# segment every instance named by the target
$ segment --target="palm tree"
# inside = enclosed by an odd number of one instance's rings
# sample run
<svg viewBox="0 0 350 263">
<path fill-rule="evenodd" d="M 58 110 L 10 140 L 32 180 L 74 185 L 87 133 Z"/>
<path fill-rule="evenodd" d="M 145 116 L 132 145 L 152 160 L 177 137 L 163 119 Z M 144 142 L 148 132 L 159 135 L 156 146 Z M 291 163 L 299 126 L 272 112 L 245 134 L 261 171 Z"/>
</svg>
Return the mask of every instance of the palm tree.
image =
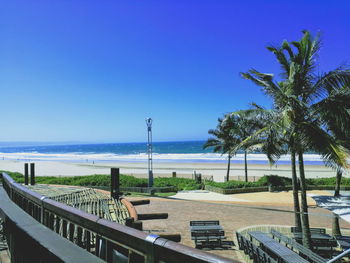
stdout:
<svg viewBox="0 0 350 263">
<path fill-rule="evenodd" d="M 230 131 L 235 143 L 232 147 L 231 151 L 235 154 L 243 150 L 244 156 L 245 181 L 248 182 L 248 165 L 247 154 L 252 151 L 260 147 L 261 140 L 256 139 L 254 140 L 250 139 L 248 143 L 241 143 L 243 142 L 258 130 L 262 128 L 262 119 L 254 118 L 253 111 L 246 110 L 248 111 L 242 111 L 234 112 L 230 114 L 226 115 L 225 123 L 231 127 Z"/>
<path fill-rule="evenodd" d="M 293 147 L 288 148 L 287 145 L 294 146 L 293 139 L 281 124 L 280 116 L 281 114 L 275 109 L 267 110 L 260 106 L 254 104 L 254 109 L 240 111 L 240 114 L 250 116 L 248 117 L 260 125 L 257 125 L 258 130 L 241 143 L 250 145 L 254 144 L 258 144 L 262 152 L 266 154 L 271 165 L 275 163 L 280 158 L 282 154 L 287 154 L 289 151 L 291 155 L 292 177 L 293 194 L 295 221 L 295 226 L 301 229 L 300 210 L 298 192 L 298 185 L 296 167 L 296 159 L 295 148 Z"/>
<path fill-rule="evenodd" d="M 213 138 L 209 138 L 205 144 L 203 146 L 204 150 L 206 148 L 213 147 L 213 152 L 219 152 L 222 154 L 228 154 L 228 165 L 226 177 L 226 181 L 229 181 L 230 167 L 231 159 L 233 155 L 232 149 L 236 142 L 235 142 L 233 137 L 231 135 L 231 123 L 227 122 L 223 122 L 223 118 L 219 118 L 218 120 L 218 124 L 216 128 L 217 129 L 211 129 L 207 132 L 213 136 Z"/>
<path fill-rule="evenodd" d="M 290 42 L 284 41 L 280 47 L 269 46 L 268 50 L 272 52 L 276 57 L 282 68 L 282 81 L 276 81 L 273 75 L 261 73 L 256 70 L 252 69 L 245 73 L 241 73 L 243 77 L 252 81 L 261 87 L 266 94 L 271 97 L 274 103 L 274 108 L 280 115 L 278 125 L 288 133 L 290 138 L 288 146 L 291 151 L 292 159 L 294 154 L 298 156 L 299 171 L 301 192 L 301 203 L 302 211 L 301 216 L 303 235 L 303 244 L 308 248 L 311 244 L 306 193 L 306 188 L 303 155 L 306 150 L 312 149 L 321 154 L 326 164 L 332 166 L 346 166 L 346 152 L 343 148 L 328 131 L 327 122 L 324 118 L 326 116 L 333 116 L 333 121 L 340 130 L 348 125 L 350 119 L 340 119 L 347 111 L 346 107 L 342 107 L 341 102 L 345 99 L 350 102 L 350 97 L 343 88 L 348 89 L 350 82 L 350 70 L 346 68 L 338 68 L 325 74 L 320 76 L 315 73 L 317 66 L 315 59 L 318 53 L 320 46 L 320 40 L 318 35 L 313 39 L 308 31 L 303 31 L 303 36 L 300 41 Z M 323 107 L 329 100 L 329 94 L 339 94 L 331 98 L 338 104 L 340 110 L 343 114 L 339 115 L 331 108 Z"/>
<path fill-rule="evenodd" d="M 223 154 L 228 154 L 228 166 L 226 178 L 227 182 L 229 179 L 230 165 L 230 161 L 232 157 L 240 151 L 244 151 L 245 177 L 245 181 L 248 182 L 248 165 L 247 156 L 248 152 L 256 148 L 257 143 L 256 141 L 248 143 L 243 145 L 241 143 L 258 129 L 262 125 L 255 119 L 253 119 L 249 116 L 247 114 L 243 115 L 238 112 L 236 113 L 226 114 L 223 119 L 219 118 L 217 128 L 214 130 L 210 130 L 207 132 L 215 137 L 213 138 L 209 138 L 203 147 L 205 148 L 212 147 L 214 152 L 220 152 Z"/>
<path fill-rule="evenodd" d="M 322 107 L 331 107 L 336 114 L 341 115 L 341 119 L 349 119 L 350 111 L 350 101 L 344 97 L 344 93 L 349 93 L 350 89 L 348 87 L 344 87 L 340 90 L 332 91 L 329 95 L 327 100 Z M 341 126 L 345 123 L 337 123 L 337 119 L 333 120 L 333 116 L 329 116 L 325 115 L 324 118 L 326 120 L 329 131 L 343 147 L 350 151 L 350 124 L 345 122 L 348 126 L 347 127 Z M 340 197 L 340 188 L 342 177 L 343 172 L 346 167 L 342 167 L 338 166 L 336 169 L 336 177 L 334 197 Z M 334 214 L 332 226 L 332 236 L 340 236 L 341 234 L 340 226 L 339 221 L 339 216 L 336 214 Z M 342 97 L 343 101 L 340 106 L 339 103 L 335 103 L 336 101 L 339 102 Z M 338 100 L 334 100 L 334 96 L 338 96 Z M 348 111 L 343 110 L 344 107 L 348 109 Z"/>
</svg>

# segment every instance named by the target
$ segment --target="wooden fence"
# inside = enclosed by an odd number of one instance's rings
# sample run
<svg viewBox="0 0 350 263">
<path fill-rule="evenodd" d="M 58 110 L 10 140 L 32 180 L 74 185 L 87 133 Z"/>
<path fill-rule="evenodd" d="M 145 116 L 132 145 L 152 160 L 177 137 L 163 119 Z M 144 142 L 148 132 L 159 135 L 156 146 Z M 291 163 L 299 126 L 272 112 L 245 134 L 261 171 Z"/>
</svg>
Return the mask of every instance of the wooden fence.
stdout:
<svg viewBox="0 0 350 263">
<path fill-rule="evenodd" d="M 9 176 L 3 172 L 2 177 L 3 187 L 6 191 L 10 199 L 36 220 L 62 237 L 66 238 L 80 247 L 103 260 L 109 262 L 116 262 L 116 259 L 132 263 L 144 262 L 144 263 L 167 262 L 171 263 L 184 262 L 202 263 L 209 262 L 238 262 L 232 260 L 195 249 L 160 237 L 156 235 L 150 234 L 110 221 L 100 218 L 96 216 L 55 201 L 32 191 L 24 186 L 17 183 Z M 4 203 L 0 202 L 0 208 Z M 45 251 L 51 249 L 47 247 Z"/>
</svg>

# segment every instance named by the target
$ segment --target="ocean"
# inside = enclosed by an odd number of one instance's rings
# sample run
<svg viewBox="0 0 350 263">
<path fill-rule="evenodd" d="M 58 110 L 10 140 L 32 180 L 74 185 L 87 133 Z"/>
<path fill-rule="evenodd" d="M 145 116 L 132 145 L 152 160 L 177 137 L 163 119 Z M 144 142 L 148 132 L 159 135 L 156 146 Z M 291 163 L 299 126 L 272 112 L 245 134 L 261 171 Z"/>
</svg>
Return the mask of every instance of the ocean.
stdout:
<svg viewBox="0 0 350 263">
<path fill-rule="evenodd" d="M 7 143 L 0 146 L 0 158 L 4 160 L 37 161 L 52 161 L 75 162 L 97 161 L 100 162 L 144 162 L 148 159 L 147 152 L 147 143 L 113 143 L 91 144 L 77 144 L 55 145 L 51 143 L 48 145 L 39 144 L 41 145 L 20 145 L 20 143 Z M 227 162 L 227 155 L 222 155 L 219 153 L 213 153 L 211 149 L 203 149 L 203 145 L 205 141 L 178 141 L 174 142 L 153 142 L 153 160 L 159 162 Z M 248 154 L 248 159 L 249 163 L 264 164 L 268 163 L 267 157 L 263 154 L 258 152 Z M 323 163 L 319 155 L 309 153 L 304 155 L 305 165 L 320 165 Z M 239 153 L 231 159 L 233 163 L 244 163 L 244 153 Z M 277 164 L 289 164 L 290 157 L 287 155 L 281 157 Z"/>
</svg>

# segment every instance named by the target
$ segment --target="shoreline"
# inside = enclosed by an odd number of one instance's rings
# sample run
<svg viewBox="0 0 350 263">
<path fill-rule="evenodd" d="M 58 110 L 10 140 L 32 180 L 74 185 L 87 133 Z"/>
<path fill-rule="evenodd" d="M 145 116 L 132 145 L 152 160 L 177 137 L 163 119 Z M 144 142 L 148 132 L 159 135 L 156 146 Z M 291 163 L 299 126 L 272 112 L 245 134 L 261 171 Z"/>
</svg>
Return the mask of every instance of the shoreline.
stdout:
<svg viewBox="0 0 350 263">
<path fill-rule="evenodd" d="M 35 161 L 36 173 L 37 176 L 77 176 L 97 174 L 109 174 L 112 167 L 120 168 L 121 174 L 132 175 L 138 177 L 148 177 L 147 162 L 102 162 L 86 163 L 70 161 L 71 162 L 53 161 Z M 201 173 L 203 177 L 213 177 L 214 181 L 224 181 L 227 171 L 227 163 L 205 162 L 153 162 L 153 169 L 154 177 L 171 177 L 173 172 L 176 172 L 177 177 L 182 177 L 191 178 L 194 171 Z M 266 175 L 277 175 L 287 177 L 291 177 L 291 166 L 286 164 L 277 165 L 271 166 L 267 164 L 248 164 L 248 176 L 249 180 L 254 181 L 260 177 Z M 305 165 L 305 170 L 307 178 L 328 177 L 334 177 L 337 173 L 330 168 L 320 165 Z M 4 170 L 24 173 L 24 165 L 25 161 L 5 160 L 0 160 L 0 170 Z M 230 179 L 244 180 L 244 165 L 232 163 L 230 171 Z M 349 176 L 349 171 L 344 176 Z"/>
</svg>

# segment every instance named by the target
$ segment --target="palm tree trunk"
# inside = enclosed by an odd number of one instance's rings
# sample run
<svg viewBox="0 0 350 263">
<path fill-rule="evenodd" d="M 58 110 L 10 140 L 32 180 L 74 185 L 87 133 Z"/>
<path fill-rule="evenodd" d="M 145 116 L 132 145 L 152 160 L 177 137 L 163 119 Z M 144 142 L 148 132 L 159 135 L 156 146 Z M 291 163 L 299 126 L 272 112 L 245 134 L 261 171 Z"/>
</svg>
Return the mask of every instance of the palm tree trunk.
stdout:
<svg viewBox="0 0 350 263">
<path fill-rule="evenodd" d="M 228 165 L 226 179 L 227 183 L 229 181 L 230 167 L 231 156 L 229 153 L 228 158 Z"/>
<path fill-rule="evenodd" d="M 334 196 L 337 197 L 340 195 L 340 188 L 342 176 L 342 172 L 341 169 L 337 169 L 336 179 L 335 190 Z"/>
<path fill-rule="evenodd" d="M 335 236 L 341 236 L 341 233 L 339 221 L 339 217 L 337 214 L 333 214 L 332 231 L 332 235 Z M 341 169 L 337 169 L 336 180 L 334 197 L 339 197 L 340 195 L 340 188 L 342 176 L 342 172 Z"/>
<path fill-rule="evenodd" d="M 302 211 L 301 215 L 303 239 L 303 245 L 308 248 L 310 249 L 312 244 L 311 243 L 311 236 L 309 223 L 308 212 L 307 197 L 306 192 L 306 188 L 305 173 L 304 168 L 303 153 L 300 149 L 298 152 L 299 164 L 300 179 L 301 195 L 301 207 Z"/>
<path fill-rule="evenodd" d="M 332 231 L 332 236 L 339 236 L 343 235 L 341 233 L 339 221 L 339 216 L 337 214 L 333 213 Z"/>
<path fill-rule="evenodd" d="M 297 175 L 296 166 L 296 154 L 294 148 L 291 152 L 291 156 L 292 174 L 292 178 L 293 196 L 294 204 L 295 222 L 295 226 L 300 229 L 302 229 L 301 224 L 300 205 L 299 206 L 298 185 Z"/>
<path fill-rule="evenodd" d="M 245 182 L 248 182 L 248 175 L 247 160 L 247 153 L 246 149 L 244 153 L 245 167 Z"/>
</svg>

